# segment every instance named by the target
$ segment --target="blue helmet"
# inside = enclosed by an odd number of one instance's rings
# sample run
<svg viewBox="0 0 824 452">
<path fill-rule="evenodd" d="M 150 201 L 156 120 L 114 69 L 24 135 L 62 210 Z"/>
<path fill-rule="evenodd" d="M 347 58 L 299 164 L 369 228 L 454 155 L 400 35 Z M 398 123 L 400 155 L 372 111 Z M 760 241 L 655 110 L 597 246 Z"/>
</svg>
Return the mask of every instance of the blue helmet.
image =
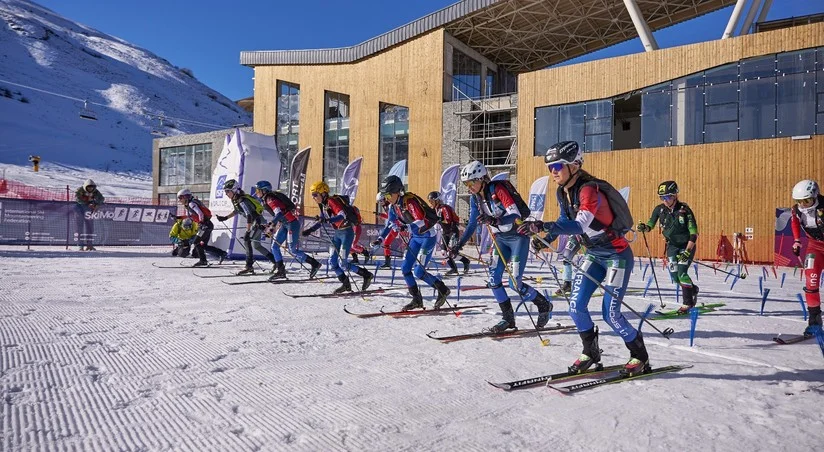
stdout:
<svg viewBox="0 0 824 452">
<path fill-rule="evenodd" d="M 258 181 L 255 185 L 255 189 L 259 190 L 265 194 L 272 191 L 272 186 L 270 182 L 265 180 L 261 180 L 263 181 Z"/>
</svg>

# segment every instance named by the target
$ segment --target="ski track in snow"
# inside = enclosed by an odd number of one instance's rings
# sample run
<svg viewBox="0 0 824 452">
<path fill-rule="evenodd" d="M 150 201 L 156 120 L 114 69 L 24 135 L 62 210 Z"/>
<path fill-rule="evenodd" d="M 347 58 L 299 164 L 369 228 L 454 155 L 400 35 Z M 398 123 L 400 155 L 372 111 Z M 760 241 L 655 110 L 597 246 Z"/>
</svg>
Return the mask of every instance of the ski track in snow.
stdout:
<svg viewBox="0 0 824 452">
<path fill-rule="evenodd" d="M 757 280 L 739 280 L 733 294 L 721 278 L 702 271 L 699 280 L 704 302 L 723 302 L 728 305 L 699 319 L 694 348 L 689 346 L 689 319 L 654 321 L 660 328 L 671 326 L 677 330 L 669 342 L 647 326 L 643 327 L 653 366 L 691 362 L 692 369 L 566 396 L 542 387 L 506 393 L 486 384 L 563 371 L 578 355 L 581 343 L 576 333 L 548 334 L 551 345 L 543 348 L 536 336 L 496 341 L 484 339 L 445 344 L 424 337 L 432 329 L 447 334 L 477 331 L 497 321 L 497 310 L 487 290 L 464 292 L 461 303 L 488 303 L 488 309 L 465 311 L 463 315 L 362 319 L 342 313 L 343 303 L 360 312 L 399 307 L 407 300 L 404 291 L 360 299 L 290 299 L 280 292 L 329 293 L 337 281 L 296 285 L 224 285 L 219 278 L 198 279 L 187 269 L 153 268 L 152 261 L 175 266 L 181 259 L 166 257 L 164 249 L 104 249 L 92 254 L 48 247 L 25 252 L 19 247 L 0 248 L 0 385 L 2 392 L 2 450 L 189 450 L 450 450 L 664 450 L 787 450 L 812 450 L 818 446 L 821 422 L 804 420 L 802 412 L 817 420 L 824 389 L 821 352 L 814 340 L 788 347 L 771 344 L 774 334 L 799 334 L 804 327 L 795 294 L 801 287 L 796 278 L 780 289 L 775 279 L 766 280 L 772 297 L 786 302 L 769 301 L 760 317 Z M 605 364 L 626 361 L 629 352 L 600 318 L 600 312 L 592 312 L 600 329 Z M 637 311 L 658 299 L 650 294 L 626 298 Z M 554 321 L 571 325 L 564 300 L 557 300 Z M 463 278 L 463 286 L 483 284 L 480 276 Z M 644 287 L 640 274 L 634 273 L 630 287 Z M 521 308 L 517 323 L 525 328 L 530 322 Z M 379 274 L 375 287 L 388 286 L 387 274 Z M 673 291 L 664 291 L 671 308 L 677 306 Z M 422 290 L 431 307 L 432 291 Z M 539 274 L 531 264 L 527 273 Z M 665 289 L 673 286 L 659 278 Z"/>
</svg>

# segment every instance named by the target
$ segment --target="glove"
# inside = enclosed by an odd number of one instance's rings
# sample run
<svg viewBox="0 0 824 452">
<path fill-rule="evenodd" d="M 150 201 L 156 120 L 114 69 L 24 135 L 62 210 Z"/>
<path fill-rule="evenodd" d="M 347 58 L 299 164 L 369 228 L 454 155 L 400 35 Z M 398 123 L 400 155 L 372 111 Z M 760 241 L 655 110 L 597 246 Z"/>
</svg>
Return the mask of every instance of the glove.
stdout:
<svg viewBox="0 0 824 452">
<path fill-rule="evenodd" d="M 792 246 L 792 251 L 795 256 L 800 256 L 801 246 L 801 245 L 800 241 L 795 241 Z"/>
<path fill-rule="evenodd" d="M 690 251 L 685 249 L 676 255 L 676 257 L 680 262 L 684 262 L 688 261 L 691 255 Z"/>
<path fill-rule="evenodd" d="M 311 235 L 312 231 L 308 229 L 301 231 L 301 236 L 306 237 L 310 235 Z"/>
<path fill-rule="evenodd" d="M 394 222 L 390 227 L 393 231 L 400 232 L 405 231 L 408 229 L 408 225 L 404 223 L 400 222 Z"/>
<path fill-rule="evenodd" d="M 642 222 L 638 224 L 636 228 L 638 232 L 647 232 L 651 230 L 649 226 L 645 223 Z"/>
<path fill-rule="evenodd" d="M 532 238 L 532 243 L 533 249 L 537 252 L 542 250 L 547 247 L 544 243 L 544 242 L 540 240 L 541 239 L 537 236 Z"/>
<path fill-rule="evenodd" d="M 382 244 L 382 240 L 381 239 L 377 239 L 371 242 L 370 243 L 371 246 L 374 247 L 378 246 Z"/>
<path fill-rule="evenodd" d="M 176 244 L 180 241 L 179 240 L 177 237 L 171 237 L 170 239 L 171 243 Z"/>
<path fill-rule="evenodd" d="M 535 234 L 543 230 L 543 222 L 539 220 L 529 220 L 523 222 L 518 228 L 518 233 L 525 235 L 530 235 Z"/>
<path fill-rule="evenodd" d="M 326 216 L 322 215 L 318 216 L 316 216 L 316 222 L 320 224 L 324 224 L 329 222 L 329 220 Z"/>
<path fill-rule="evenodd" d="M 228 216 L 218 215 L 216 215 L 217 220 L 221 222 L 225 222 L 228 218 Z"/>
<path fill-rule="evenodd" d="M 479 216 L 478 220 L 480 223 L 495 227 L 499 224 L 498 218 L 496 217 L 491 216 L 483 214 Z"/>
<path fill-rule="evenodd" d="M 448 251 L 448 255 L 449 259 L 453 259 L 458 256 L 462 248 L 462 244 L 458 244 L 456 245 L 451 247 Z"/>
</svg>

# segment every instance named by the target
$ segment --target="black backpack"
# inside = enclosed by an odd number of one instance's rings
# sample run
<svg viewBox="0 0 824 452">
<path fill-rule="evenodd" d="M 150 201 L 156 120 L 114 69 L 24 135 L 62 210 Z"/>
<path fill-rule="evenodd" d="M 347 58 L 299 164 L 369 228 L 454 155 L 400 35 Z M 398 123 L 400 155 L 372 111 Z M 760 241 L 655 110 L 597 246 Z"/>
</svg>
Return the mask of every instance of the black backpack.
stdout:
<svg viewBox="0 0 824 452">
<path fill-rule="evenodd" d="M 439 222 L 440 218 L 435 210 L 426 202 L 419 196 L 413 193 L 405 193 L 402 200 L 403 210 L 407 212 L 406 205 L 411 199 L 415 199 L 422 208 L 424 212 L 427 225 L 426 230 L 432 227 Z"/>
<path fill-rule="evenodd" d="M 634 227 L 634 221 L 628 205 L 626 201 L 616 189 L 606 181 L 592 177 L 594 178 L 583 185 L 595 184 L 599 192 L 603 193 L 606 197 L 610 208 L 614 216 L 613 221 L 609 228 L 621 236 L 623 235 Z"/>
<path fill-rule="evenodd" d="M 333 195 L 329 198 L 334 198 L 341 202 L 343 206 L 343 211 L 346 219 L 352 226 L 360 224 L 360 221 L 358 220 L 358 216 L 354 209 L 351 205 L 349 201 L 349 197 L 345 195 Z"/>
<path fill-rule="evenodd" d="M 265 196 L 271 196 L 275 198 L 281 202 L 285 206 L 285 210 L 292 212 L 296 210 L 296 206 L 292 200 L 286 195 L 278 191 L 271 191 Z"/>
<path fill-rule="evenodd" d="M 503 186 L 511 195 L 520 214 L 522 220 L 526 220 L 531 214 L 531 210 L 512 183 L 508 180 L 501 180 L 497 181 L 492 181 L 488 183 L 489 190 L 488 194 L 490 195 L 495 192 L 496 184 L 504 185 Z"/>
</svg>

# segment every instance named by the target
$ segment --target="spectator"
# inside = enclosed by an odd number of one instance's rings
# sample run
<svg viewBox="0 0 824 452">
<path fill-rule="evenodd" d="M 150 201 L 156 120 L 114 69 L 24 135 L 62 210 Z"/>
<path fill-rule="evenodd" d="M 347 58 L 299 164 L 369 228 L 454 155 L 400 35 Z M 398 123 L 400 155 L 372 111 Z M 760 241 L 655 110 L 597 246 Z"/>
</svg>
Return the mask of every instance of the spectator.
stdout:
<svg viewBox="0 0 824 452">
<path fill-rule="evenodd" d="M 191 218 L 187 218 L 183 219 L 178 219 L 173 226 L 170 232 L 170 239 L 173 244 L 172 256 L 178 256 L 184 258 L 188 257 L 190 255 L 191 247 L 193 240 L 197 233 L 198 228 Z"/>
<path fill-rule="evenodd" d="M 75 194 L 76 198 L 75 212 L 76 222 L 76 232 L 80 251 L 84 251 L 84 244 L 86 252 L 95 250 L 93 245 L 94 237 L 94 224 L 91 216 L 104 202 L 104 197 L 97 189 L 97 187 L 93 180 L 87 178 L 82 187 L 77 189 Z"/>
</svg>

